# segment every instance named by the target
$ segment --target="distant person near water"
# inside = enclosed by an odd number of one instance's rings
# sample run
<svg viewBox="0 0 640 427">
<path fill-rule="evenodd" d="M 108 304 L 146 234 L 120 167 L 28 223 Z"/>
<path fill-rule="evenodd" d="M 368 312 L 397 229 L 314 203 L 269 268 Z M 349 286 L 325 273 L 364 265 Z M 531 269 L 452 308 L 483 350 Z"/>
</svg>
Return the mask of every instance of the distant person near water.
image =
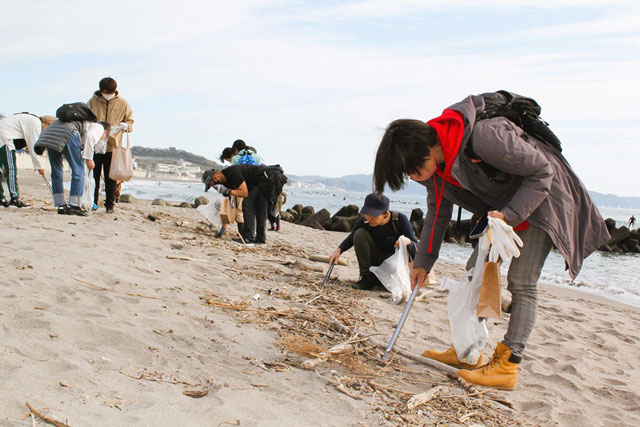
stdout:
<svg viewBox="0 0 640 427">
<path fill-rule="evenodd" d="M 113 149 L 122 145 L 123 141 L 123 133 L 133 131 L 133 121 L 132 109 L 124 98 L 120 97 L 117 83 L 112 77 L 106 77 L 99 81 L 99 88 L 87 103 L 99 120 L 110 124 L 111 130 L 106 147 L 97 151 L 94 155 L 95 168 L 93 170 L 95 182 L 94 205 L 94 210 L 98 209 L 100 189 L 100 178 L 103 171 L 104 174 L 106 199 L 105 206 L 107 213 L 113 212 L 117 188 L 117 182 L 109 177 Z"/>
<path fill-rule="evenodd" d="M 635 226 L 636 219 L 635 216 L 632 215 L 629 220 L 629 226 L 630 230 L 633 230 Z"/>
<path fill-rule="evenodd" d="M 603 220 L 585 188 L 557 147 L 527 133 L 503 116 L 481 119 L 488 98 L 472 95 L 444 110 L 442 115 L 425 123 L 419 120 L 400 119 L 389 124 L 378 147 L 374 169 L 375 190 L 382 192 L 387 184 L 393 191 L 402 188 L 406 176 L 426 187 L 428 208 L 413 267 L 410 273 L 412 286 L 422 286 L 438 257 L 440 247 L 451 218 L 454 203 L 478 216 L 488 211 L 489 216 L 501 219 L 514 228 L 524 244 L 520 256 L 511 261 L 507 277 L 508 289 L 512 295 L 512 306 L 506 335 L 497 345 L 492 358 L 487 365 L 463 365 L 453 347 L 441 352 L 427 349 L 422 355 L 451 365 L 464 366 L 457 375 L 473 384 L 508 389 L 515 388 L 525 347 L 535 323 L 538 303 L 537 282 L 546 258 L 554 245 L 562 255 L 573 279 L 578 274 L 586 257 L 609 241 L 609 234 Z M 466 266 L 472 267 L 477 247 Z"/>
<path fill-rule="evenodd" d="M 398 242 L 399 237 L 403 235 L 409 239 L 408 249 L 411 255 L 415 256 L 417 240 L 408 218 L 404 214 L 389 211 L 389 199 L 381 194 L 373 193 L 366 196 L 364 204 L 360 211 L 363 216 L 358 219 L 354 225 L 351 232 L 328 259 L 330 264 L 337 263 L 341 254 L 354 246 L 359 266 L 360 280 L 352 286 L 357 289 L 368 290 L 383 286 L 374 273 L 370 271 L 370 267 L 382 264 L 384 260 L 393 255 Z"/>
</svg>

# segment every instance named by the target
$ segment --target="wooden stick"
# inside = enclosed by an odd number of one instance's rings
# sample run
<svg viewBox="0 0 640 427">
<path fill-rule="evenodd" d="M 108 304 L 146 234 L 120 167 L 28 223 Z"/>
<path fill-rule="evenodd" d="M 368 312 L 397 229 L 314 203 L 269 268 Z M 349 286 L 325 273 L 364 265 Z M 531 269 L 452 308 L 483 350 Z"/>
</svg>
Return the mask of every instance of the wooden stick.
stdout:
<svg viewBox="0 0 640 427">
<path fill-rule="evenodd" d="M 70 425 L 47 417 L 42 414 L 32 406 L 29 402 L 25 402 L 30 411 L 39 418 L 44 421 L 57 427 L 70 427 Z"/>
<path fill-rule="evenodd" d="M 167 259 L 181 260 L 188 261 L 196 261 L 207 262 L 206 260 L 194 258 L 183 256 L 167 255 Z"/>
<path fill-rule="evenodd" d="M 312 261 L 322 262 L 327 263 L 329 263 L 329 258 L 328 256 L 316 255 L 309 255 L 309 259 Z M 336 263 L 339 265 L 348 266 L 350 266 L 350 262 L 346 260 L 339 259 Z"/>
</svg>

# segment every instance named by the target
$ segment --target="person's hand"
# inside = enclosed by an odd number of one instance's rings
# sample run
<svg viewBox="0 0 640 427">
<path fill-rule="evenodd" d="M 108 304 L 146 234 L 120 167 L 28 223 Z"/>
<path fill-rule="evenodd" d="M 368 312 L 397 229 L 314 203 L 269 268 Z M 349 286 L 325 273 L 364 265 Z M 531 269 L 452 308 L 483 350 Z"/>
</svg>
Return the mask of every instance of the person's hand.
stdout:
<svg viewBox="0 0 640 427">
<path fill-rule="evenodd" d="M 406 246 L 410 246 L 412 242 L 410 239 L 407 239 L 406 242 Z M 394 246 L 397 248 L 399 247 L 399 240 L 401 239 L 399 239 L 396 241 Z"/>
<path fill-rule="evenodd" d="M 503 213 L 502 213 L 498 211 L 490 211 L 486 214 L 491 217 L 498 218 L 504 221 L 504 217 Z"/>
<path fill-rule="evenodd" d="M 93 170 L 95 166 L 95 164 L 93 160 L 87 159 L 86 162 L 87 166 L 89 170 Z"/>
<path fill-rule="evenodd" d="M 221 194 L 225 197 L 231 197 L 231 189 L 228 189 L 228 188 Z"/>
<path fill-rule="evenodd" d="M 127 123 L 125 122 L 121 122 L 119 126 L 120 126 L 120 127 L 123 131 L 127 131 L 129 127 Z"/>
<path fill-rule="evenodd" d="M 38 168 L 38 173 L 44 177 L 45 175 L 45 169 L 43 168 L 39 169 Z"/>
<path fill-rule="evenodd" d="M 329 258 L 329 264 L 333 264 L 337 263 L 341 254 L 341 249 L 339 248 L 334 251 L 334 252 Z"/>
<path fill-rule="evenodd" d="M 414 290 L 415 286 L 422 287 L 428 277 L 428 271 L 424 268 L 411 268 L 410 273 L 411 289 Z"/>
</svg>

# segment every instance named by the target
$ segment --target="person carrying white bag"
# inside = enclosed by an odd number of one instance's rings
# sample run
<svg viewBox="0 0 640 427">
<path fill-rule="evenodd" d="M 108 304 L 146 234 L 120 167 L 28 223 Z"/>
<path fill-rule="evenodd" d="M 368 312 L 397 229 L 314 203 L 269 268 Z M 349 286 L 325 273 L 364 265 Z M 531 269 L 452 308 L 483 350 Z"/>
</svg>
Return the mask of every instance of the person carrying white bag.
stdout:
<svg viewBox="0 0 640 427">
<path fill-rule="evenodd" d="M 405 236 L 404 245 L 413 258 L 415 254 L 417 239 L 408 218 L 404 214 L 389 211 L 389 199 L 381 193 L 372 193 L 366 196 L 364 204 L 360 211 L 363 216 L 356 221 L 350 233 L 329 258 L 329 263 L 333 264 L 337 262 L 341 254 L 353 246 L 355 249 L 360 271 L 360 280 L 351 287 L 362 290 L 370 290 L 384 285 L 369 268 L 379 266 L 396 252 L 395 248 L 401 236 Z"/>
</svg>

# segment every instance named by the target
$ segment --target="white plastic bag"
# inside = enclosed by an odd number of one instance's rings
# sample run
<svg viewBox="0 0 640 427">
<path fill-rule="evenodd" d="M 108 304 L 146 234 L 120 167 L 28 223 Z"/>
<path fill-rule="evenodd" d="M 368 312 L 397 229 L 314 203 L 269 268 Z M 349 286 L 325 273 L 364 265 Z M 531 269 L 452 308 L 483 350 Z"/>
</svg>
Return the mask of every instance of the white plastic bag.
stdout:
<svg viewBox="0 0 640 427">
<path fill-rule="evenodd" d="M 82 195 L 80 199 L 80 206 L 83 210 L 87 211 L 91 211 L 93 206 L 94 195 L 95 187 L 95 182 L 93 174 L 91 170 L 87 169 L 86 168 L 84 180 L 83 191 Z"/>
<path fill-rule="evenodd" d="M 407 245 L 408 238 L 403 235 L 398 239 L 399 245 L 394 254 L 388 258 L 379 266 L 374 266 L 370 267 L 370 271 L 374 273 L 387 290 L 391 292 L 392 296 L 391 301 L 394 304 L 399 304 L 403 301 L 408 300 L 411 294 L 411 290 L 409 270 L 408 264 L 409 260 Z"/>
<path fill-rule="evenodd" d="M 445 277 L 440 288 L 448 290 L 447 308 L 453 344 L 460 361 L 475 366 L 488 338 L 488 332 L 485 319 L 479 320 L 476 313 L 481 286 L 485 259 L 489 251 L 489 237 L 486 232 L 480 237 L 475 267 L 470 270 L 458 281 Z"/>
<path fill-rule="evenodd" d="M 198 206 L 197 210 L 215 227 L 219 230 L 222 226 L 222 222 L 220 216 L 220 210 L 224 197 L 220 194 L 216 192 L 212 192 L 212 193 L 206 197 L 209 199 L 210 203 L 203 205 Z"/>
</svg>

